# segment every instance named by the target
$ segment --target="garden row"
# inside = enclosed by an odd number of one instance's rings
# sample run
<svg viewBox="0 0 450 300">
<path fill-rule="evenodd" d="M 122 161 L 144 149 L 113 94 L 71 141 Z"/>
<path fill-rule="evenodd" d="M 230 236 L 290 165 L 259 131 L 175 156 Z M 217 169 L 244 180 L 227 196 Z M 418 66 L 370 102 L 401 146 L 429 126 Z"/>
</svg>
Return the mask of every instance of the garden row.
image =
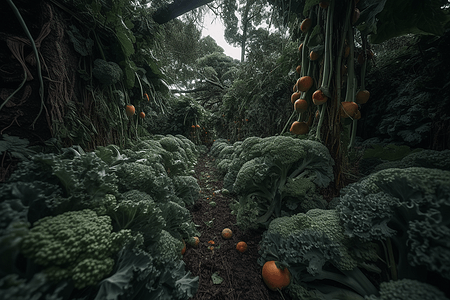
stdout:
<svg viewBox="0 0 450 300">
<path fill-rule="evenodd" d="M 195 294 L 198 286 L 198 278 L 185 271 L 185 265 L 182 259 L 183 244 L 199 234 L 187 208 L 198 199 L 199 187 L 193 174 L 199 150 L 191 141 L 180 135 L 158 135 L 142 139 L 125 150 L 113 145 L 98 147 L 96 151 L 86 153 L 79 147 L 65 148 L 57 154 L 49 153 L 36 154 L 21 163 L 8 181 L 0 186 L 0 293 L 4 299 L 186 299 Z"/>
<path fill-rule="evenodd" d="M 319 192 L 321 187 L 326 187 L 333 179 L 332 160 L 326 148 L 320 143 L 287 135 L 263 138 L 253 137 L 231 144 L 226 140 L 216 140 L 210 151 L 224 177 L 224 188 L 236 195 L 238 200 L 232 206 L 239 226 L 251 229 L 261 228 L 265 231 L 261 242 L 259 263 L 263 268 L 263 278 L 270 289 L 285 289 L 293 299 L 446 299 L 444 292 L 450 281 L 450 222 L 447 216 L 450 211 L 450 163 L 448 150 L 440 152 L 429 150 L 415 151 L 399 160 L 378 164 L 375 171 L 342 189 L 339 196 L 328 203 Z"/>
</svg>

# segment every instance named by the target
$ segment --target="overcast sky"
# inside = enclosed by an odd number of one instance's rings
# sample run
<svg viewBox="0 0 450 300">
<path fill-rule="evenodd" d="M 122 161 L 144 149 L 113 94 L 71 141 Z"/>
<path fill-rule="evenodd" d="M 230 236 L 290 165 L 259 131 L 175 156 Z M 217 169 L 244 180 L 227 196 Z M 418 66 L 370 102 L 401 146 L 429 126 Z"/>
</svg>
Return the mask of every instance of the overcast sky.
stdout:
<svg viewBox="0 0 450 300">
<path fill-rule="evenodd" d="M 225 54 L 234 58 L 240 61 L 240 48 L 232 47 L 231 45 L 227 44 L 224 38 L 224 26 L 219 18 L 213 18 L 215 17 L 209 10 L 204 19 L 204 27 L 202 30 L 202 37 L 210 35 L 216 42 L 220 46 L 224 49 Z"/>
</svg>

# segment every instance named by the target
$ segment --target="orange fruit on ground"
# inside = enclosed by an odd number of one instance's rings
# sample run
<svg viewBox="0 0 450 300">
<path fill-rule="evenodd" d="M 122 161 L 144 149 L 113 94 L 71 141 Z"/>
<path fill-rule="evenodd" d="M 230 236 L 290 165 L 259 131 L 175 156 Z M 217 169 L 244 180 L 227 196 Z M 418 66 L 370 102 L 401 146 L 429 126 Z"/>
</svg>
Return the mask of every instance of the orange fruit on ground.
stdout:
<svg viewBox="0 0 450 300">
<path fill-rule="evenodd" d="M 243 253 L 247 250 L 248 246 L 247 245 L 244 241 L 241 241 L 237 243 L 236 248 L 239 252 Z"/>
<path fill-rule="evenodd" d="M 290 132 L 294 134 L 299 135 L 307 134 L 309 131 L 309 127 L 307 123 L 305 122 L 294 121 L 292 125 L 291 124 Z"/>
<path fill-rule="evenodd" d="M 313 80 L 312 77 L 308 76 L 303 76 L 298 79 L 296 84 L 297 86 L 298 91 L 306 92 L 307 91 L 311 88 L 313 84 Z"/>
<path fill-rule="evenodd" d="M 268 288 L 274 291 L 287 287 L 290 283 L 291 276 L 289 271 L 287 268 L 281 269 L 277 267 L 275 261 L 267 261 L 264 265 L 262 269 L 262 276 L 264 281 Z"/>
<path fill-rule="evenodd" d="M 195 236 L 196 237 L 192 237 L 190 240 L 190 246 L 195 247 L 197 247 L 199 244 L 199 238 Z"/>
<path fill-rule="evenodd" d="M 232 233 L 231 229 L 227 228 L 223 229 L 222 233 L 222 237 L 226 239 L 230 239 L 232 237 Z"/>
</svg>

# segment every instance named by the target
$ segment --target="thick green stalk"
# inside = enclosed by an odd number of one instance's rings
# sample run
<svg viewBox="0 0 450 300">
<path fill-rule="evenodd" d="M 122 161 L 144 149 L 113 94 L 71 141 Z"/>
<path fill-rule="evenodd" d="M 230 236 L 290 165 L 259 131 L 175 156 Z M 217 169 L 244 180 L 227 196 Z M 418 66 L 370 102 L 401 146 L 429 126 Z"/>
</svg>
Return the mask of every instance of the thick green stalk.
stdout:
<svg viewBox="0 0 450 300">
<path fill-rule="evenodd" d="M 364 60 L 361 70 L 361 83 L 360 90 L 365 90 L 365 77 L 367 65 L 367 57 L 366 53 L 367 45 L 367 37 L 366 35 L 362 35 L 362 45 L 363 50 Z"/>
<path fill-rule="evenodd" d="M 323 73 L 322 79 L 321 90 L 327 97 L 331 97 L 329 89 L 331 83 L 332 67 L 332 45 L 333 25 L 333 21 L 334 7 L 335 1 L 332 1 L 327 9 L 327 14 L 325 34 L 325 53 Z M 320 131 L 325 117 L 327 102 L 326 102 L 320 106 L 320 114 L 316 132 L 316 140 L 321 141 Z"/>
<path fill-rule="evenodd" d="M 348 61 L 348 72 L 347 83 L 346 96 L 345 101 L 348 102 L 352 102 L 354 101 L 355 93 L 355 76 L 354 67 L 355 69 L 354 60 L 354 37 L 353 28 L 354 27 L 350 26 L 348 32 L 348 41 L 350 49 L 350 51 Z"/>
<path fill-rule="evenodd" d="M 290 123 L 291 125 L 292 118 L 295 116 L 296 112 L 295 110 L 294 110 L 291 115 L 287 122 L 286 123 L 281 133 L 281 135 L 284 133 L 289 125 Z"/>
<path fill-rule="evenodd" d="M 336 73 L 336 85 L 337 91 L 336 89 L 337 101 L 339 101 L 340 103 L 341 97 L 341 84 L 342 76 L 341 72 L 342 68 L 342 60 L 344 48 L 345 41 L 345 37 L 347 33 L 349 26 L 350 18 L 352 10 L 348 9 L 346 14 L 342 36 L 339 47 L 339 51 L 337 59 L 336 68 L 337 72 Z"/>
</svg>

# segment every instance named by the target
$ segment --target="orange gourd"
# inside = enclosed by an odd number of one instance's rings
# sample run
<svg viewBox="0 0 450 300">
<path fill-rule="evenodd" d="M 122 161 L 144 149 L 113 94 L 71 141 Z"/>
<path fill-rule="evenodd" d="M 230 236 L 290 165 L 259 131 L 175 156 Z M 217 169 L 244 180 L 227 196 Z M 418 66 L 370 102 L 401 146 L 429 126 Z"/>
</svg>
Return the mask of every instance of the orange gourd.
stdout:
<svg viewBox="0 0 450 300">
<path fill-rule="evenodd" d="M 306 100 L 304 99 L 299 99 L 294 102 L 294 109 L 299 113 L 305 112 L 307 110 L 308 106 L 308 104 Z"/>
<path fill-rule="evenodd" d="M 310 60 L 313 61 L 317 60 L 320 56 L 317 52 L 311 51 L 310 54 Z"/>
<path fill-rule="evenodd" d="M 354 118 L 358 111 L 358 105 L 354 102 L 341 102 L 341 106 L 340 113 L 341 118 L 348 118 L 346 117 Z"/>
<path fill-rule="evenodd" d="M 262 269 L 262 276 L 264 281 L 268 288 L 274 291 L 280 290 L 286 287 L 290 284 L 291 276 L 289 271 L 286 267 L 283 269 L 278 268 L 275 261 L 267 261 L 264 265 Z"/>
<path fill-rule="evenodd" d="M 300 30 L 305 33 L 309 31 L 312 25 L 312 19 L 308 18 L 307 18 L 303 20 L 300 26 Z"/>
<path fill-rule="evenodd" d="M 237 243 L 236 248 L 239 252 L 243 253 L 247 250 L 248 246 L 247 245 L 244 241 L 241 241 Z"/>
<path fill-rule="evenodd" d="M 295 103 L 296 100 L 300 98 L 301 94 L 300 92 L 296 92 L 292 94 L 291 97 L 291 103 Z"/>
<path fill-rule="evenodd" d="M 227 228 L 223 229 L 222 233 L 222 237 L 226 239 L 230 239 L 232 237 L 232 233 L 231 229 Z"/>
<path fill-rule="evenodd" d="M 309 132 L 309 127 L 307 123 L 305 122 L 294 121 L 292 125 L 291 124 L 290 132 L 297 135 L 301 135 L 305 134 Z"/>
<path fill-rule="evenodd" d="M 313 85 L 313 81 L 312 77 L 308 76 L 303 76 L 298 79 L 296 84 L 298 91 L 305 92 L 309 90 L 312 86 Z"/>
<path fill-rule="evenodd" d="M 328 99 L 328 97 L 319 89 L 314 92 L 312 96 L 313 102 L 316 105 L 320 105 L 325 103 Z"/>
<path fill-rule="evenodd" d="M 367 90 L 361 90 L 356 94 L 355 101 L 356 103 L 360 104 L 364 104 L 368 101 L 370 96 L 370 92 Z"/>
<path fill-rule="evenodd" d="M 135 107 L 133 105 L 129 104 L 128 106 L 127 104 L 125 108 L 127 116 L 130 117 L 134 115 L 135 113 Z"/>
</svg>

